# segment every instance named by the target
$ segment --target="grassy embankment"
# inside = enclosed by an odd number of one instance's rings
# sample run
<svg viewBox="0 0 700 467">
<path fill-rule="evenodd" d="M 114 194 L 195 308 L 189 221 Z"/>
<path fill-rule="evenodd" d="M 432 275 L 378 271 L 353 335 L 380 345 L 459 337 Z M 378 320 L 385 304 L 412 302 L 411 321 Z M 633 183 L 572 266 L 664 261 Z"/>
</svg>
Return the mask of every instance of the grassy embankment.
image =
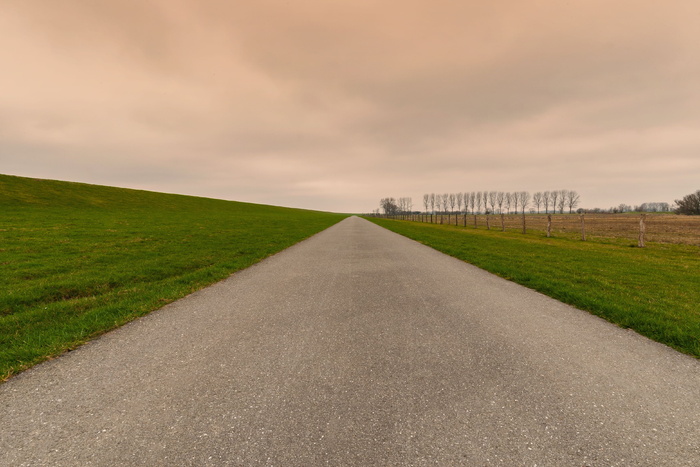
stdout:
<svg viewBox="0 0 700 467">
<path fill-rule="evenodd" d="M 700 249 L 696 246 L 661 244 L 648 244 L 647 248 L 634 248 L 629 241 L 609 239 L 604 242 L 585 242 L 568 238 L 547 238 L 540 232 L 526 234 L 460 227 L 368 218 L 379 225 L 510 280 L 597 315 L 621 326 L 631 328 L 648 337 L 696 357 L 700 357 Z"/>
<path fill-rule="evenodd" d="M 343 219 L 344 215 L 90 185 L 15 177 L 0 175 L 0 381 L 36 363 L 75 347 L 89 339 L 225 277 L 318 232 Z"/>
</svg>

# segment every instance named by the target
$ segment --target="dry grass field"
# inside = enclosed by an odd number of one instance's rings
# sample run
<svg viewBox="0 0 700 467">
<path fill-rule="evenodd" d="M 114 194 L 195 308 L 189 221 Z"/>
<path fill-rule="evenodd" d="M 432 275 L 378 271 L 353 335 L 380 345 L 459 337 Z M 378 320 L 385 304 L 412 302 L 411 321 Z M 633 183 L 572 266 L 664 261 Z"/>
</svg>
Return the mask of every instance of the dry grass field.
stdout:
<svg viewBox="0 0 700 467">
<path fill-rule="evenodd" d="M 684 244 L 700 246 L 700 216 L 688 216 L 665 213 L 647 213 L 645 219 L 645 240 L 649 242 Z M 637 213 L 628 213 L 624 214 L 585 214 L 584 218 L 586 239 L 622 239 L 637 243 L 639 232 L 641 215 Z M 500 230 L 504 227 L 506 231 L 522 231 L 523 215 L 508 214 L 503 216 L 497 215 L 466 215 L 466 226 L 472 228 Z M 582 225 L 579 214 L 552 214 L 551 235 L 573 238 L 581 238 Z M 547 225 L 547 214 L 525 214 L 526 232 L 538 232 L 546 233 Z M 451 224 L 465 225 L 465 215 L 450 215 L 449 220 Z M 430 221 L 430 216 L 412 216 L 414 221 Z M 434 223 L 441 223 L 441 216 L 437 215 L 432 217 Z M 442 223 L 448 224 L 448 215 L 442 215 Z"/>
</svg>

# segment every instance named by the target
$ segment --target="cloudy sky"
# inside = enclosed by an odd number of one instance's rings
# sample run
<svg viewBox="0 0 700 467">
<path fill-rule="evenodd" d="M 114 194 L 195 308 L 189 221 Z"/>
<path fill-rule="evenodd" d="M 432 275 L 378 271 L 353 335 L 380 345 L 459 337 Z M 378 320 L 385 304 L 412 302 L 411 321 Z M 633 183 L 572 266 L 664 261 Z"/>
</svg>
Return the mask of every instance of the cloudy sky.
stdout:
<svg viewBox="0 0 700 467">
<path fill-rule="evenodd" d="M 369 212 L 383 196 L 410 197 L 419 208 L 423 193 L 487 190 L 534 191 L 566 188 L 579 191 L 584 208 L 674 200 L 700 188 L 700 1 L 689 0 L 255 0 L 0 0 L 0 173 L 92 183 L 332 211 Z"/>
</svg>

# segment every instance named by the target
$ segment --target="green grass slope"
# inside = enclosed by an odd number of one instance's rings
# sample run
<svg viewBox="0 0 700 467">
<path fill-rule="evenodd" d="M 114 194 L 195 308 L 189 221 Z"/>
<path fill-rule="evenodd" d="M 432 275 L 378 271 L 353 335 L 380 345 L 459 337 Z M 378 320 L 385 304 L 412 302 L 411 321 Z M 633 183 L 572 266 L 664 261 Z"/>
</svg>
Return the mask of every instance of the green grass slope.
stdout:
<svg viewBox="0 0 700 467">
<path fill-rule="evenodd" d="M 696 246 L 661 244 L 648 244 L 647 248 L 630 247 L 629 242 L 598 243 L 562 238 L 546 238 L 541 232 L 524 235 L 520 233 L 398 221 L 368 218 L 379 225 L 510 280 L 597 315 L 623 327 L 631 328 L 648 337 L 696 357 L 700 357 L 700 250 Z"/>
<path fill-rule="evenodd" d="M 36 363 L 75 347 L 93 337 L 226 277 L 298 242 L 342 220 L 345 215 L 74 183 L 0 175 L 0 381 Z"/>
</svg>

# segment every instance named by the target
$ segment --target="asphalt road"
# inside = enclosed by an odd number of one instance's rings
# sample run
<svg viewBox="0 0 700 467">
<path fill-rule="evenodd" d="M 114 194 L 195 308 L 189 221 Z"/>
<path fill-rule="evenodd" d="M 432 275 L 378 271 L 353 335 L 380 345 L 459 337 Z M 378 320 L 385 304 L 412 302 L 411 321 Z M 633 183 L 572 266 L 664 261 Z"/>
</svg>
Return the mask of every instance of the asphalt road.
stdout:
<svg viewBox="0 0 700 467">
<path fill-rule="evenodd" d="M 397 235 L 358 218 L 350 218 L 312 238 L 227 279 L 0 385 L 0 466 L 39 465 L 166 465 L 385 466 L 396 465 L 613 466 L 700 466 L 700 362 L 675 351 Z"/>
</svg>

